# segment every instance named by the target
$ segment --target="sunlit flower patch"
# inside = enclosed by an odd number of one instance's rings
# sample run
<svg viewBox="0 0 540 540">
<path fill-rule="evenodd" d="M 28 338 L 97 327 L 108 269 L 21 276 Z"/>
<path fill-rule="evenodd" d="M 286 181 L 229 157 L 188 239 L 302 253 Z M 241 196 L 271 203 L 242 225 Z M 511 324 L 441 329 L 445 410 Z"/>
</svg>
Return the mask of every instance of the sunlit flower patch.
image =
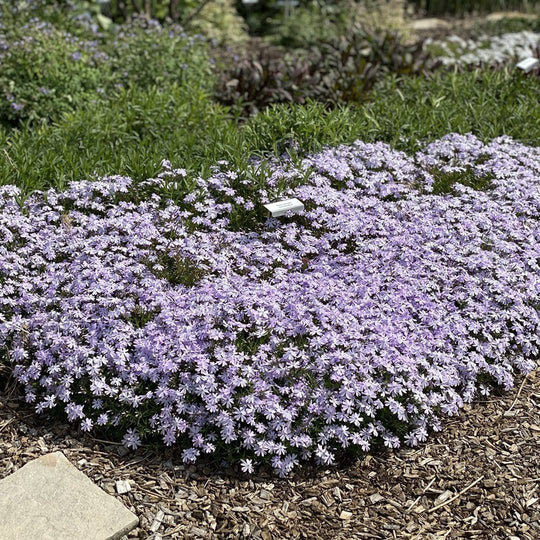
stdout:
<svg viewBox="0 0 540 540">
<path fill-rule="evenodd" d="M 0 187 L 0 347 L 35 410 L 61 409 L 84 430 L 114 429 L 131 449 L 154 437 L 176 447 L 187 463 L 205 454 L 234 456 L 245 473 L 266 462 L 279 474 L 287 474 L 303 459 L 332 464 L 342 451 L 368 451 L 376 444 L 393 448 L 424 441 L 430 429 L 441 429 L 440 419 L 497 385 L 510 389 L 517 373 L 527 373 L 535 367 L 539 341 L 539 279 L 540 151 L 502 137 L 486 145 L 471 136 L 449 135 L 411 158 L 382 144 L 358 143 L 318 153 L 295 166 L 286 160 L 272 164 L 264 180 L 220 164 L 208 180 L 198 179 L 196 189 L 175 202 L 168 199 L 185 184 L 186 171 L 172 170 L 167 162 L 161 177 L 136 185 L 123 176 L 72 184 L 66 192 L 35 193 L 20 206 L 17 187 Z M 276 197 L 298 197 L 305 205 L 305 213 L 276 219 L 267 217 L 261 204 Z"/>
<path fill-rule="evenodd" d="M 493 36 L 481 35 L 474 39 L 465 39 L 457 35 L 450 36 L 443 40 L 435 40 L 428 38 L 425 42 L 425 47 L 436 55 L 439 60 L 445 65 L 474 66 L 484 64 L 504 64 L 510 61 L 516 61 L 536 55 L 540 42 L 540 34 L 530 31 L 522 31 Z"/>
</svg>

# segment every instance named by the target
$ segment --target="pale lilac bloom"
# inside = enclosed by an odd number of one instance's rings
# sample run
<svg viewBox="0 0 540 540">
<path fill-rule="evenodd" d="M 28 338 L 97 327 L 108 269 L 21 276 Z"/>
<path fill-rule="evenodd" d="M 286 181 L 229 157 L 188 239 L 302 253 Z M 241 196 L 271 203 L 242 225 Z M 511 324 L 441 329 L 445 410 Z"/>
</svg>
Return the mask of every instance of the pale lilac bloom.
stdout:
<svg viewBox="0 0 540 540">
<path fill-rule="evenodd" d="M 100 426 L 118 429 L 127 448 L 138 448 L 147 432 L 178 448 L 187 464 L 227 446 L 241 458 L 240 467 L 250 473 L 250 463 L 269 463 L 278 475 L 286 475 L 302 460 L 331 464 L 342 451 L 367 451 L 376 443 L 392 448 L 424 442 L 431 430 L 441 430 L 443 416 L 458 414 L 464 404 L 498 386 L 509 389 L 517 376 L 535 368 L 539 347 L 540 151 L 503 137 L 486 144 L 472 135 L 451 135 L 434 142 L 412 157 L 380 143 L 361 143 L 327 149 L 296 164 L 286 160 L 269 163 L 263 188 L 225 162 L 218 163 L 209 178 L 196 178 L 196 188 L 176 204 L 167 199 L 172 187 L 188 174 L 166 162 L 159 177 L 136 184 L 121 175 L 71 184 L 65 192 L 34 193 L 20 207 L 21 192 L 14 186 L 0 187 L 0 348 L 7 351 L 16 378 L 39 413 L 57 406 L 86 431 Z M 462 171 L 490 179 L 484 192 L 457 183 L 450 195 L 434 195 L 437 177 Z M 305 203 L 305 213 L 273 220 L 260 211 L 262 202 L 295 196 Z M 133 417 L 141 419 L 134 430 Z"/>
</svg>

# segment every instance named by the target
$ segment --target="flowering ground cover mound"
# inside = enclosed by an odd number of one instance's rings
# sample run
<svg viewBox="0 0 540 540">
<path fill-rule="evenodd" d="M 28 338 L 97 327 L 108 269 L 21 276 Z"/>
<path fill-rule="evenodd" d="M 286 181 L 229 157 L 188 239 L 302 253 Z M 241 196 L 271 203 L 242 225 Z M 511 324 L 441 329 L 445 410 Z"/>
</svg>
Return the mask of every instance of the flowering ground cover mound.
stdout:
<svg viewBox="0 0 540 540">
<path fill-rule="evenodd" d="M 498 385 L 509 389 L 517 372 L 529 372 L 537 365 L 539 337 L 539 263 L 540 151 L 502 137 L 486 145 L 472 136 L 448 135 L 412 158 L 383 144 L 355 144 L 327 150 L 296 163 L 284 158 L 256 174 L 232 170 L 223 162 L 192 187 L 184 170 L 171 170 L 166 161 L 160 177 L 136 184 L 122 176 L 72 184 L 66 192 L 37 192 L 20 204 L 20 192 L 14 185 L 0 188 L 0 348 L 35 410 L 60 409 L 85 430 L 110 429 L 120 433 L 129 448 L 157 436 L 167 444 L 177 444 L 187 463 L 206 453 L 241 460 L 242 470 L 250 472 L 258 463 L 269 463 L 278 474 L 288 474 L 302 459 L 331 464 L 341 452 L 366 451 L 381 443 L 389 447 L 422 442 L 444 415 L 456 414 L 464 403 Z M 305 213 L 273 220 L 265 215 L 260 203 L 293 195 L 305 202 Z"/>
</svg>

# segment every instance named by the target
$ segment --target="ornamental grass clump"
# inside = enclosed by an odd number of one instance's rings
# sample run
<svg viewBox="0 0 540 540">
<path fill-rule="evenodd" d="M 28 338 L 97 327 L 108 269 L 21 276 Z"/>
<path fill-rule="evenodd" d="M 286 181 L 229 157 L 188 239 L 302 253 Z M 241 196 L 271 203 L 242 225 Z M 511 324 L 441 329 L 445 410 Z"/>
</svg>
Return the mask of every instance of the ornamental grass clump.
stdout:
<svg viewBox="0 0 540 540">
<path fill-rule="evenodd" d="M 98 181 L 73 183 L 66 192 L 37 192 L 20 204 L 20 191 L 12 185 L 0 188 L 0 349 L 29 401 L 39 411 L 60 410 L 85 431 L 110 430 L 132 448 L 155 438 L 177 447 L 186 463 L 206 454 L 240 460 L 244 472 L 267 463 L 282 476 L 306 459 L 329 465 L 344 453 L 354 454 L 381 445 L 391 448 L 423 442 L 431 429 L 440 430 L 442 416 L 455 414 L 478 394 L 487 394 L 495 385 L 510 389 L 517 374 L 532 371 L 539 356 L 539 267 L 540 151 L 501 137 L 486 145 L 473 136 L 448 135 L 411 158 L 383 144 L 357 143 L 323 151 L 296 164 L 283 159 L 270 164 L 264 183 L 221 163 L 188 194 L 180 189 L 187 174 L 164 163 L 164 173 L 139 185 L 124 177 L 107 177 Z M 305 203 L 305 213 L 273 220 L 259 209 L 269 198 L 296 196 Z M 469 185 L 458 183 L 460 170 L 490 180 Z M 444 175 L 450 175 L 444 190 L 433 191 Z"/>
</svg>

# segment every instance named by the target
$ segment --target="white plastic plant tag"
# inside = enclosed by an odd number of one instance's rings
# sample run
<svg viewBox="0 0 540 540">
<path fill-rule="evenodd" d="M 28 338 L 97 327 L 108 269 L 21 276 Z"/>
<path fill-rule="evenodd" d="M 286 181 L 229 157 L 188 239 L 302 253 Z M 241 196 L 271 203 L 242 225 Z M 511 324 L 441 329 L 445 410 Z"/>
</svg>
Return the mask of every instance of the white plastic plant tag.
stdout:
<svg viewBox="0 0 540 540">
<path fill-rule="evenodd" d="M 286 214 L 287 212 L 298 213 L 304 210 L 304 206 L 302 202 L 295 198 L 285 200 L 266 204 L 263 206 L 271 213 L 272 217 L 279 217 Z"/>
<path fill-rule="evenodd" d="M 536 68 L 540 66 L 540 60 L 538 59 L 533 57 L 529 57 L 519 62 L 516 66 L 517 68 L 522 70 L 526 73 L 527 73 Z"/>
</svg>

